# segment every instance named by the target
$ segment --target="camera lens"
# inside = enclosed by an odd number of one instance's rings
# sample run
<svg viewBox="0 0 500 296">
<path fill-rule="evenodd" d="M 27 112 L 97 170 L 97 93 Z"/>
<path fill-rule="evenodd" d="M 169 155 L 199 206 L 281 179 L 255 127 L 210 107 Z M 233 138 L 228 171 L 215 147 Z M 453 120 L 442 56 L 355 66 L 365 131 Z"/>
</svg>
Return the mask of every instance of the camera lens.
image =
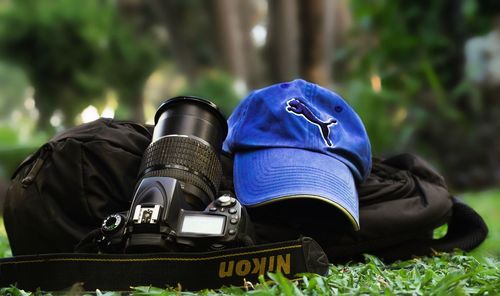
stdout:
<svg viewBox="0 0 500 296">
<path fill-rule="evenodd" d="M 188 203 L 195 209 L 202 209 L 214 199 L 217 193 L 222 175 L 222 169 L 219 157 L 222 148 L 222 144 L 227 134 L 227 124 L 225 118 L 219 111 L 215 104 L 203 99 L 194 97 L 176 97 L 163 103 L 156 112 L 155 119 L 155 125 L 152 142 L 145 151 L 141 168 L 141 174 L 143 178 L 152 177 L 170 177 L 180 181 Z"/>
</svg>

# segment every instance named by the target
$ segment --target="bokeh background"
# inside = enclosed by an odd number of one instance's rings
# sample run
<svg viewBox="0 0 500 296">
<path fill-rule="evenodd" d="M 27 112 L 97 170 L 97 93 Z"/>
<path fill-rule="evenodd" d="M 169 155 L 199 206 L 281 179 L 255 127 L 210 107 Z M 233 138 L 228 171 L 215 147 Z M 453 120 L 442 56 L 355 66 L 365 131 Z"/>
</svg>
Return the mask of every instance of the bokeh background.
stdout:
<svg viewBox="0 0 500 296">
<path fill-rule="evenodd" d="M 452 192 L 464 196 L 487 212 L 490 226 L 500 223 L 500 0 L 444 0 L 422 1 L 376 0 L 369 1 L 327 0 L 84 0 L 0 0 L 0 205 L 12 172 L 23 159 L 57 132 L 102 116 L 151 123 L 156 109 L 163 100 L 181 94 L 199 95 L 213 100 L 227 116 L 250 90 L 279 82 L 302 78 L 335 90 L 349 102 L 364 121 L 376 156 L 385 156 L 401 152 L 417 153 L 434 165 L 445 177 Z M 491 234 L 500 244 L 500 235 L 497 227 Z"/>
</svg>

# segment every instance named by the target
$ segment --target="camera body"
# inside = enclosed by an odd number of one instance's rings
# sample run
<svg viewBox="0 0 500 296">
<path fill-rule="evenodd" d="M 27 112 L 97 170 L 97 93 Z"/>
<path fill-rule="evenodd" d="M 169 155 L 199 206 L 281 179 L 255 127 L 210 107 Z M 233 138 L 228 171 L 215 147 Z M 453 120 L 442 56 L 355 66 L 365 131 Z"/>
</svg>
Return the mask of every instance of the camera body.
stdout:
<svg viewBox="0 0 500 296">
<path fill-rule="evenodd" d="M 184 199 L 183 194 L 179 181 L 172 178 L 153 177 L 142 180 L 130 211 L 110 215 L 104 221 L 100 229 L 101 235 L 97 242 L 101 252 L 108 253 L 126 252 L 131 253 L 139 253 L 169 251 L 202 251 L 217 250 L 251 244 L 252 228 L 246 211 L 230 192 L 226 192 L 212 202 L 202 211 L 184 210 L 182 203 Z"/>
<path fill-rule="evenodd" d="M 203 99 L 192 97 L 178 97 L 167 101 L 159 107 L 155 117 L 155 126 L 152 142 L 145 151 L 137 184 L 129 211 L 110 215 L 103 222 L 97 242 L 99 251 L 107 253 L 128 253 L 201 251 L 218 250 L 231 247 L 252 245 L 253 228 L 245 209 L 230 192 L 218 193 L 222 171 L 222 167 L 219 159 L 223 141 L 227 133 L 227 123 L 214 104 Z"/>
</svg>

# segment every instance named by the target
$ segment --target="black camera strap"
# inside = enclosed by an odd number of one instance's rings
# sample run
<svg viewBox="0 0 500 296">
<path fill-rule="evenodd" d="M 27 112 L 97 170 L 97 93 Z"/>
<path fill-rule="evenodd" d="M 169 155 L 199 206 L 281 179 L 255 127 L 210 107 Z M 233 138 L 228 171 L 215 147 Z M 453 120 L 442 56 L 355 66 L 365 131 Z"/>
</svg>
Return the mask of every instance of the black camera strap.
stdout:
<svg viewBox="0 0 500 296">
<path fill-rule="evenodd" d="M 312 239 L 304 237 L 299 240 L 240 248 L 229 249 L 215 252 L 197 253 L 118 254 L 53 254 L 20 256 L 0 260 L 0 286 L 16 285 L 18 288 L 33 291 L 39 288 L 44 291 L 54 291 L 66 289 L 76 283 L 83 283 L 85 290 L 102 290 L 123 291 L 135 286 L 177 287 L 179 283 L 183 289 L 196 290 L 232 285 L 242 286 L 246 280 L 255 283 L 260 275 L 269 272 L 280 272 L 287 277 L 292 278 L 298 274 L 307 272 L 325 275 L 328 270 L 327 257 L 319 245 Z"/>
</svg>

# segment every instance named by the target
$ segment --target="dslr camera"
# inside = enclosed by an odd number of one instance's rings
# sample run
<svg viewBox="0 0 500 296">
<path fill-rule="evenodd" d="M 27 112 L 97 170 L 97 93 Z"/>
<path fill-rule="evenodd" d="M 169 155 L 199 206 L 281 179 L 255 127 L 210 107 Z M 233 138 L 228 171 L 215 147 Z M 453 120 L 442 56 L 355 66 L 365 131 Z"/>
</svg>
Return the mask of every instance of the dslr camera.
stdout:
<svg viewBox="0 0 500 296">
<path fill-rule="evenodd" d="M 223 172 L 220 158 L 223 142 L 227 134 L 227 122 L 214 103 L 207 100 L 195 97 L 176 97 L 166 101 L 160 106 L 155 115 L 155 124 L 152 141 L 145 151 L 142 161 L 138 181 L 134 192 L 130 211 L 110 215 L 103 221 L 97 244 L 100 251 L 106 253 L 126 253 L 204 251 L 251 245 L 253 233 L 252 226 L 246 211 L 231 192 L 219 192 L 219 187 Z"/>
</svg>

